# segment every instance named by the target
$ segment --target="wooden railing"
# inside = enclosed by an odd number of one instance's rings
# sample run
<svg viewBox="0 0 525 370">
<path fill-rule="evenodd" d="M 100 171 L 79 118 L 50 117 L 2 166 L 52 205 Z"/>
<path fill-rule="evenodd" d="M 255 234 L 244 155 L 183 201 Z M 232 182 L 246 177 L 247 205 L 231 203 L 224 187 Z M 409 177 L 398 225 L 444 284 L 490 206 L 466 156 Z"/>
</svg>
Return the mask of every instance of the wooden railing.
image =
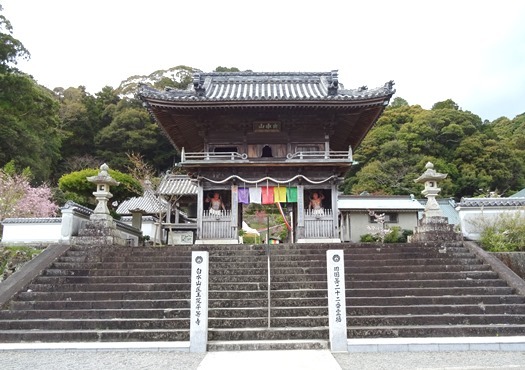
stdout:
<svg viewBox="0 0 525 370">
<path fill-rule="evenodd" d="M 189 161 L 196 161 L 213 160 L 224 161 L 247 160 L 247 154 L 245 153 L 242 154 L 237 152 L 185 152 L 184 149 L 181 152 L 181 163 Z"/>
<path fill-rule="evenodd" d="M 336 237 L 335 232 L 334 223 L 334 219 L 332 209 L 328 209 L 312 210 L 306 209 L 304 216 L 304 237 L 307 239 L 313 239 L 332 238 Z"/>
<path fill-rule="evenodd" d="M 351 148 L 347 151 L 310 151 L 290 153 L 286 154 L 286 162 L 316 160 L 329 160 L 349 162 L 353 162 L 353 156 Z M 181 155 L 181 163 L 197 161 L 240 161 L 251 160 L 246 153 L 230 152 L 186 152 L 182 148 Z M 274 160 L 279 160 L 280 158 L 273 157 L 263 158 L 263 159 Z M 250 158 L 259 160 L 261 158 Z"/>
<path fill-rule="evenodd" d="M 231 226 L 231 211 L 229 210 L 224 211 L 224 210 L 217 211 L 211 210 L 206 210 L 203 212 L 202 225 L 202 239 L 237 239 L 236 229 Z"/>
<path fill-rule="evenodd" d="M 335 160 L 339 160 L 352 161 L 352 151 L 351 150 L 347 151 L 315 151 L 288 153 L 287 157 L 288 160 L 301 160 L 316 159 Z"/>
</svg>

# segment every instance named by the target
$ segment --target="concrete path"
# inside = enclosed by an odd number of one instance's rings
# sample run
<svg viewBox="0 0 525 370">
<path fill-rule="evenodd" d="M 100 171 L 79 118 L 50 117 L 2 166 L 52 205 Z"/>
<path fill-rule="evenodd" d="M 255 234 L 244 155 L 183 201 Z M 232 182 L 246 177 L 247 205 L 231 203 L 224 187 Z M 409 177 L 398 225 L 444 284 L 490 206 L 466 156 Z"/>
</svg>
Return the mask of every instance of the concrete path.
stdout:
<svg viewBox="0 0 525 370">
<path fill-rule="evenodd" d="M 324 370 L 383 369 L 387 370 L 408 369 L 445 369 L 449 370 L 464 369 L 504 369 L 515 370 L 525 369 L 525 352 L 481 351 L 455 352 L 393 352 L 332 354 L 326 350 L 218 352 L 212 352 L 199 354 L 175 351 L 115 350 L 44 350 L 31 351 L 27 350 L 7 351 L 0 351 L 0 368 L 4 370 L 30 369 L 35 370 L 45 369 L 60 370 L 98 370 L 102 369 L 119 370 L 147 369 L 158 370 L 235 370 L 239 369 L 254 370 L 260 369 L 275 370 Z"/>
<path fill-rule="evenodd" d="M 153 369 L 197 370 L 317 370 L 383 369 L 387 370 L 406 369 L 445 369 L 449 370 L 464 369 L 525 369 L 525 350 L 520 336 L 513 339 L 493 338 L 494 345 L 498 342 L 498 347 L 488 347 L 487 338 L 483 340 L 484 347 L 470 338 L 471 347 L 464 346 L 465 343 L 449 343 L 449 350 L 429 345 L 430 339 L 411 340 L 409 344 L 393 340 L 377 340 L 373 343 L 374 347 L 367 347 L 349 340 L 349 346 L 352 342 L 358 348 L 374 352 L 366 352 L 332 353 L 328 350 L 233 351 L 225 352 L 189 353 L 189 342 L 140 342 L 94 343 L 0 343 L 0 370 L 30 369 L 75 370 L 107 369 L 114 370 Z"/>
</svg>

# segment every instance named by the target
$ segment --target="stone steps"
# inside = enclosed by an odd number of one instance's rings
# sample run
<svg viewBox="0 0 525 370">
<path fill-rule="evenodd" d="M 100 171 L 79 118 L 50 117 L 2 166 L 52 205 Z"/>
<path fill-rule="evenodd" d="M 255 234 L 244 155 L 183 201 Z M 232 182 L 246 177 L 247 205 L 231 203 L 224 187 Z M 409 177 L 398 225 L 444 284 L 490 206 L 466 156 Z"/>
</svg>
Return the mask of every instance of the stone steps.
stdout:
<svg viewBox="0 0 525 370">
<path fill-rule="evenodd" d="M 329 344 L 327 340 L 292 340 L 289 339 L 285 340 L 256 340 L 230 341 L 232 340 L 224 341 L 213 341 L 208 343 L 208 351 L 253 351 L 286 350 L 295 350 L 299 349 L 306 350 L 320 350 L 329 349 Z"/>
<path fill-rule="evenodd" d="M 373 327 L 372 331 L 370 326 L 353 327 L 349 327 L 347 333 L 347 338 L 380 338 L 413 337 L 461 337 L 470 336 L 474 337 L 493 336 L 521 336 L 525 331 L 525 324 L 514 325 L 502 324 L 490 325 L 428 325 L 406 326 L 381 326 Z"/>
<path fill-rule="evenodd" d="M 391 315 L 369 315 L 347 316 L 347 323 L 348 327 L 355 327 L 372 326 L 376 327 L 381 326 L 419 326 L 458 325 L 525 325 L 523 321 L 523 312 L 520 314 L 491 314 L 487 313 L 469 314 L 460 313 L 458 314 L 432 314 L 410 315 L 405 314 Z"/>
<path fill-rule="evenodd" d="M 0 310 L 0 342 L 32 341 L 60 342 L 65 341 L 189 341 L 191 248 L 136 248 L 109 246 L 104 247 L 72 246 L 69 250 L 41 274 L 9 303 L 9 310 Z M 143 259 L 152 255 L 159 260 L 154 267 Z M 169 264 L 164 262 L 169 255 Z"/>
<path fill-rule="evenodd" d="M 175 308 L 190 308 L 190 299 L 172 299 L 132 300 L 125 300 L 102 300 L 90 301 L 86 300 L 82 301 L 71 301 L 73 300 L 59 301 L 22 301 L 12 302 L 11 309 L 18 310 L 66 310 L 64 309 L 79 310 L 108 309 L 139 309 L 162 308 L 166 309 Z"/>
<path fill-rule="evenodd" d="M 234 245 L 130 248 L 118 247 L 73 247 L 47 269 L 10 303 L 10 309 L 0 311 L 0 341 L 110 341 L 189 340 L 191 250 L 208 250 L 210 254 L 209 319 L 209 350 L 300 348 L 327 348 L 328 328 L 326 249 L 344 249 L 345 262 L 348 337 L 474 336 L 523 334 L 525 322 L 525 297 L 518 295 L 485 264 L 460 243 L 448 244 L 414 244 L 387 245 L 369 244 L 311 245 L 307 244 L 270 246 L 272 266 L 270 324 L 268 329 L 267 276 L 265 246 Z"/>
<path fill-rule="evenodd" d="M 9 330 L 49 330 L 53 331 L 60 330 L 130 330 L 153 329 L 189 329 L 189 320 L 186 318 L 119 318 L 119 320 L 111 319 L 83 319 L 79 325 L 79 319 L 58 319 L 51 319 L 15 320 L 0 320 L 0 331 Z"/>
<path fill-rule="evenodd" d="M 80 322 L 85 319 L 111 319 L 118 320 L 126 318 L 158 319 L 167 318 L 184 318 L 189 319 L 190 313 L 190 308 L 154 308 L 150 309 L 112 309 L 78 310 L 65 309 L 61 310 L 8 310 L 0 311 L 0 320 L 18 320 L 51 319 L 76 319 Z"/>
<path fill-rule="evenodd" d="M 184 290 L 189 291 L 190 287 L 190 283 L 165 283 L 159 284 L 153 283 L 149 284 L 137 283 L 105 283 L 96 284 L 88 283 L 83 284 L 59 284 L 55 285 L 41 284 L 30 284 L 29 289 L 33 291 L 54 291 L 58 292 L 73 291 L 82 291 L 86 292 L 95 291 L 169 291 L 175 291 Z"/>
<path fill-rule="evenodd" d="M 159 329 L 121 330 L 101 329 L 99 330 L 4 330 L 0 331 L 0 342 L 98 342 L 148 341 L 185 341 L 189 340 L 188 329 Z"/>
<path fill-rule="evenodd" d="M 208 339 L 210 342 L 228 340 L 232 341 L 247 340 L 284 340 L 309 339 L 328 338 L 328 326 L 316 327 L 302 327 L 285 327 L 259 328 L 255 327 L 243 328 L 235 328 L 235 330 L 228 328 L 210 328 L 208 332 Z"/>
<path fill-rule="evenodd" d="M 87 292 L 75 291 L 40 291 L 22 292 L 18 294 L 18 301 L 75 301 L 86 300 L 90 301 L 99 300 L 139 300 L 162 299 L 190 299 L 190 291 L 142 291 L 91 291 Z"/>
</svg>

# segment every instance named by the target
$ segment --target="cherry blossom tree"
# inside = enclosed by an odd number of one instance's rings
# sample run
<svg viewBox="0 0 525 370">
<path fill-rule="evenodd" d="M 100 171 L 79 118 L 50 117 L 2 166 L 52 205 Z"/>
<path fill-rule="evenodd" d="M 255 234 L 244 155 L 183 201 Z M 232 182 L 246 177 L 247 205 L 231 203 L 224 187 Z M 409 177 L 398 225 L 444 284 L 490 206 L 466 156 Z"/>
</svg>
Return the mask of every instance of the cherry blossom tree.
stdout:
<svg viewBox="0 0 525 370">
<path fill-rule="evenodd" d="M 52 202 L 52 192 L 50 188 L 44 184 L 37 187 L 31 187 L 28 174 L 18 174 L 4 169 L 0 169 L 0 221 L 6 218 L 15 217 L 48 217 L 55 216 L 58 210 L 58 206 Z"/>
</svg>

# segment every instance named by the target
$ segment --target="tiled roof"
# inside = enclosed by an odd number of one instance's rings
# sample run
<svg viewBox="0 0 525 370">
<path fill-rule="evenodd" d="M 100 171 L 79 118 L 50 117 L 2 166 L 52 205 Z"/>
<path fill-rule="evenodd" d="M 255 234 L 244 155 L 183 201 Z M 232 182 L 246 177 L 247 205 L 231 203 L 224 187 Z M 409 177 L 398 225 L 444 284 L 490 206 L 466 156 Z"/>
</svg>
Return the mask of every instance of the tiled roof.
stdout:
<svg viewBox="0 0 525 370">
<path fill-rule="evenodd" d="M 62 218 L 58 217 L 59 218 L 52 217 L 50 218 L 7 218 L 5 219 L 0 223 L 5 224 L 19 224 L 23 223 L 38 224 L 44 224 L 57 223 L 57 224 L 62 222 Z"/>
<path fill-rule="evenodd" d="M 511 198 L 515 198 L 517 197 L 522 198 L 520 197 L 525 197 L 525 189 L 523 189 L 518 192 L 512 195 L 510 195 Z"/>
<path fill-rule="evenodd" d="M 416 200 L 409 197 L 401 196 L 398 197 L 394 196 L 390 197 L 374 196 L 340 196 L 338 199 L 338 208 L 341 210 L 375 210 L 380 211 L 384 210 L 411 211 L 419 211 L 425 208 Z"/>
<path fill-rule="evenodd" d="M 142 221 L 145 222 L 157 222 L 158 219 L 156 217 L 148 215 L 142 216 Z M 131 223 L 132 221 L 132 216 L 122 216 L 120 220 L 122 222 L 127 223 Z"/>
<path fill-rule="evenodd" d="M 195 181 L 184 175 L 175 175 L 167 174 L 161 181 L 158 188 L 157 193 L 163 195 L 197 195 L 198 187 Z"/>
<path fill-rule="evenodd" d="M 93 210 L 89 208 L 74 202 L 70 200 L 68 200 L 61 209 L 61 210 L 70 209 L 74 210 L 74 211 L 84 215 L 89 216 L 93 213 Z"/>
<path fill-rule="evenodd" d="M 390 96 L 395 92 L 392 81 L 387 82 L 384 86 L 369 90 L 366 86 L 351 90 L 344 89 L 343 85 L 339 83 L 337 70 L 332 72 L 310 73 L 303 72 L 283 73 L 240 72 L 236 73 L 227 72 L 195 73 L 193 77 L 193 84 L 186 90 L 173 89 L 169 88 L 165 91 L 161 91 L 142 85 L 139 91 L 139 95 L 149 98 L 176 101 L 264 101 L 282 100 L 287 101 L 305 101 L 356 100 Z"/>
<path fill-rule="evenodd" d="M 514 207 L 525 206 L 525 197 L 520 198 L 516 198 L 462 198 L 458 206 L 464 208 L 469 207 Z"/>
<path fill-rule="evenodd" d="M 116 209 L 117 214 L 130 214 L 132 210 L 141 210 L 147 214 L 156 214 L 160 212 L 166 212 L 167 206 L 165 202 L 161 202 L 151 189 L 146 189 L 142 197 L 134 197 L 130 199 L 126 200 L 119 204 L 117 211 Z"/>
</svg>

